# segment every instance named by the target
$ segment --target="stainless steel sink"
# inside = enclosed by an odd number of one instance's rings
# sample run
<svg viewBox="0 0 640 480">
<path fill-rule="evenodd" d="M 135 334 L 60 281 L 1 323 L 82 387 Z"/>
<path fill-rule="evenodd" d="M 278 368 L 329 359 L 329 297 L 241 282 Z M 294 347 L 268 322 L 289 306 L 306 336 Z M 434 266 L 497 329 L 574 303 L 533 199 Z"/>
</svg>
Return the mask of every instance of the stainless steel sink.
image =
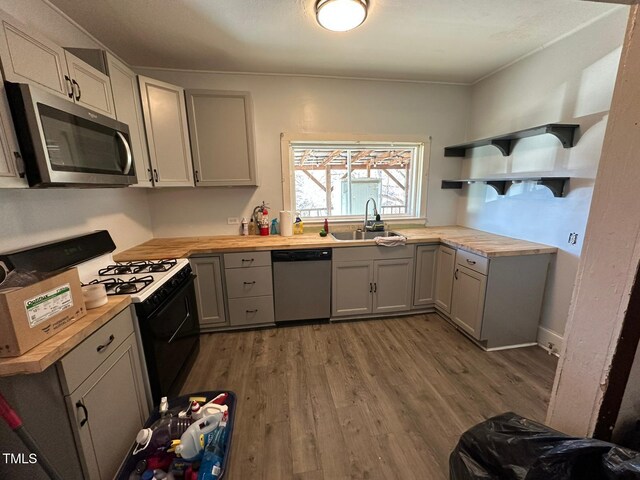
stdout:
<svg viewBox="0 0 640 480">
<path fill-rule="evenodd" d="M 383 231 L 373 232 L 357 230 L 357 231 L 344 232 L 340 232 L 330 233 L 333 238 L 338 241 L 355 241 L 372 240 L 376 237 L 388 237 L 399 236 L 399 234 L 395 232 L 391 231 Z"/>
</svg>

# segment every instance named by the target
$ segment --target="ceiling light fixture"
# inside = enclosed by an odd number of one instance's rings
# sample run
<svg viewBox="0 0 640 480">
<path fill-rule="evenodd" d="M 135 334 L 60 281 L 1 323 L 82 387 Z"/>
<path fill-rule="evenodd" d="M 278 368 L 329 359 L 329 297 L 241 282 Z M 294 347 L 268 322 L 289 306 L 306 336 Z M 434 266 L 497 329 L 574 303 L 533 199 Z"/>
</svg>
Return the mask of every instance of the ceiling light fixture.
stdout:
<svg viewBox="0 0 640 480">
<path fill-rule="evenodd" d="M 354 29 L 364 22 L 367 16 L 368 0 L 318 0 L 316 3 L 316 17 L 319 24 L 328 30 L 342 32 Z"/>
</svg>

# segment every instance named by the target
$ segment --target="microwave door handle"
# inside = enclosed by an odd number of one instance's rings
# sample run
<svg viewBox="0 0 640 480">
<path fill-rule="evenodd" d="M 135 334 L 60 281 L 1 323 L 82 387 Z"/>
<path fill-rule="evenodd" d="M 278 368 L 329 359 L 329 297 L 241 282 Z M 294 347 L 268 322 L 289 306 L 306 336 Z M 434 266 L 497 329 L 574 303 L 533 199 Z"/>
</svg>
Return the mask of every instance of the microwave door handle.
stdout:
<svg viewBox="0 0 640 480">
<path fill-rule="evenodd" d="M 132 164 L 132 155 L 131 150 L 129 144 L 124 136 L 121 132 L 117 131 L 116 132 L 116 133 L 118 137 L 122 142 L 125 148 L 127 156 L 127 162 L 124 169 L 123 170 L 123 174 L 125 175 L 129 174 Z"/>
</svg>

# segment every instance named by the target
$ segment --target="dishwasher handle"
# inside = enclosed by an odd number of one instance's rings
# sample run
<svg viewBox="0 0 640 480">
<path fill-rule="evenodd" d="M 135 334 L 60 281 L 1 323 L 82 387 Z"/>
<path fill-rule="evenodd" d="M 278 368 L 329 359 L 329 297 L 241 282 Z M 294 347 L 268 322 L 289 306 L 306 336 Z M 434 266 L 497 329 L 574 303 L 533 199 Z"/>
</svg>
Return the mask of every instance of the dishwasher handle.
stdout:
<svg viewBox="0 0 640 480">
<path fill-rule="evenodd" d="M 314 249 L 312 250 L 280 250 L 272 251 L 271 257 L 273 262 L 286 262 L 309 261 L 329 261 L 332 257 L 332 249 Z"/>
</svg>

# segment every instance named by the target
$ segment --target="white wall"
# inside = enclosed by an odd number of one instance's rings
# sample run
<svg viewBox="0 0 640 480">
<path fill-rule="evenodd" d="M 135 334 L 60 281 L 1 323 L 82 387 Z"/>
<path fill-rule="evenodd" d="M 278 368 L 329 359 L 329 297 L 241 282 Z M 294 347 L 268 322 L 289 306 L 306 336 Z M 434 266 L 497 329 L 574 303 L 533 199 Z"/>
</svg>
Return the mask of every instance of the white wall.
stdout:
<svg viewBox="0 0 640 480">
<path fill-rule="evenodd" d="M 469 87 L 447 85 L 284 76 L 223 74 L 140 69 L 140 73 L 188 88 L 238 90 L 251 92 L 254 106 L 257 157 L 260 186 L 256 188 L 204 188 L 155 190 L 149 194 L 154 235 L 160 237 L 195 235 L 232 234 L 238 231 L 237 226 L 227 226 L 227 217 L 248 217 L 254 206 L 265 200 L 275 213 L 282 209 L 280 133 L 348 133 L 432 136 L 427 215 L 429 222 L 435 225 L 455 223 L 457 193 L 439 189 L 440 180 L 456 174 L 457 163 L 443 160 L 443 148 L 464 133 L 469 103 Z"/>
<path fill-rule="evenodd" d="M 129 188 L 97 189 L 0 190 L 0 252 L 99 229 L 110 230 L 119 251 L 125 249 L 152 238 L 151 224 L 146 191 Z M 0 8 L 63 46 L 94 48 L 98 46 L 92 39 L 47 3 L 40 0 L 0 0 Z"/>
<path fill-rule="evenodd" d="M 490 232 L 557 246 L 560 250 L 550 268 L 542 315 L 540 340 L 557 342 L 563 334 L 573 288 L 611 100 L 628 12 L 625 7 L 570 36 L 474 85 L 472 91 L 469 132 L 471 139 L 501 134 L 547 123 L 577 123 L 581 125 L 577 146 L 564 150 L 555 136 L 547 135 L 517 141 L 511 157 L 504 157 L 492 146 L 477 148 L 462 163 L 462 178 L 480 178 L 498 174 L 571 176 L 568 195 L 564 198 L 554 198 L 546 188 L 529 184 L 515 185 L 505 197 L 499 197 L 492 188 L 479 184 L 464 187 L 458 207 L 458 223 Z M 578 233 L 578 243 L 570 246 L 567 241 L 570 232 Z"/>
</svg>

